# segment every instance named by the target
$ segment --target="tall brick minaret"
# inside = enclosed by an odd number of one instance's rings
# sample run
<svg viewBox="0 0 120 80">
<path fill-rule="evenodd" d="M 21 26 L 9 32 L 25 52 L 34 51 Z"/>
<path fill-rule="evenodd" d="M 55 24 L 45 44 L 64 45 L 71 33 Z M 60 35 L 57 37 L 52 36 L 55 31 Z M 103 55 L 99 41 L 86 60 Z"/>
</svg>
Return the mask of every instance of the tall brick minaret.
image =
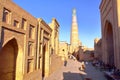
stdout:
<svg viewBox="0 0 120 80">
<path fill-rule="evenodd" d="M 76 9 L 73 9 L 72 16 L 72 21 L 71 32 L 70 43 L 72 47 L 72 51 L 76 50 L 74 49 L 77 48 L 79 46 L 79 42 L 78 31 L 78 26 L 77 22 Z"/>
</svg>

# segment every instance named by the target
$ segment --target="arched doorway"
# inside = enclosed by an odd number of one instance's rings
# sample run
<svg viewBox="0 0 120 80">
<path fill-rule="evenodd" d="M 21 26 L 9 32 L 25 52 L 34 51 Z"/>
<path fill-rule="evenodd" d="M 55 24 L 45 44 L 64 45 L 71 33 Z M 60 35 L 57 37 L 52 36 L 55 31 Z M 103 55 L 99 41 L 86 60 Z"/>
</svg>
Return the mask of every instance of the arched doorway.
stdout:
<svg viewBox="0 0 120 80">
<path fill-rule="evenodd" d="M 3 80 L 17 80 L 15 79 L 16 77 L 16 61 L 18 53 L 18 46 L 16 40 L 17 39 L 13 39 L 11 40 L 6 44 L 5 45 L 1 50 L 0 53 L 0 65 L 1 63 L 0 68 L 0 79 Z"/>
<path fill-rule="evenodd" d="M 107 52 L 106 50 L 107 54 L 107 60 L 108 64 L 113 65 L 114 65 L 114 48 L 113 35 L 113 31 L 112 26 L 110 22 L 107 22 L 106 25 L 106 33 L 105 37 L 106 43 L 106 48 Z"/>
</svg>

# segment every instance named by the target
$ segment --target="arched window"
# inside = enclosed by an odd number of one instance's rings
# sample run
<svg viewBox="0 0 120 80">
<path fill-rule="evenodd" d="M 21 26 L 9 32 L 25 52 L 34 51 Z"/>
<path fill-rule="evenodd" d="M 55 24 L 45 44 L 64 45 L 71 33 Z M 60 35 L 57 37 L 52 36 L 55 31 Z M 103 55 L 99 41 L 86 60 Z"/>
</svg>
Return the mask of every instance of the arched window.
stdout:
<svg viewBox="0 0 120 80">
<path fill-rule="evenodd" d="M 33 56 L 34 55 L 33 52 L 33 46 L 32 42 L 29 42 L 28 45 L 28 56 Z"/>
<path fill-rule="evenodd" d="M 20 28 L 19 27 L 19 22 L 16 20 L 14 20 L 14 25 L 13 23 L 14 27 Z"/>
<path fill-rule="evenodd" d="M 29 38 L 34 39 L 34 34 L 35 30 L 34 26 L 30 25 L 29 30 Z"/>
</svg>

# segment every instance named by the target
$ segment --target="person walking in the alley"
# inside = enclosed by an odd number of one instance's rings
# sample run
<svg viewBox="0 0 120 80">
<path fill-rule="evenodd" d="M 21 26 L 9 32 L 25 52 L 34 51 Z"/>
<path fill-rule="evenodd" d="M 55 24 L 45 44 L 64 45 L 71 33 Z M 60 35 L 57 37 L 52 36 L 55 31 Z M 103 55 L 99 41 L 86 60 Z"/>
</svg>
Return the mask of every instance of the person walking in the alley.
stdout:
<svg viewBox="0 0 120 80">
<path fill-rule="evenodd" d="M 67 60 L 64 61 L 64 66 L 67 66 Z"/>
<path fill-rule="evenodd" d="M 85 70 L 85 64 L 83 60 L 80 67 L 80 70 Z"/>
</svg>

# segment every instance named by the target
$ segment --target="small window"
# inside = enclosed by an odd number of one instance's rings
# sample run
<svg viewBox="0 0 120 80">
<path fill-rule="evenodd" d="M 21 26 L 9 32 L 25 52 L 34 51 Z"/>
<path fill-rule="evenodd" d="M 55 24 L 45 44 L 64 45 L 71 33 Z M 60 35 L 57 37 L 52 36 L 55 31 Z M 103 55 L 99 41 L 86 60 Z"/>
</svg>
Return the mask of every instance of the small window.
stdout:
<svg viewBox="0 0 120 80">
<path fill-rule="evenodd" d="M 33 47 L 32 43 L 29 43 L 28 46 L 28 56 L 33 56 Z"/>
<path fill-rule="evenodd" d="M 14 27 L 18 27 L 19 29 L 19 22 L 15 20 L 14 21 Z"/>
<path fill-rule="evenodd" d="M 33 72 L 33 60 L 28 60 L 27 65 L 27 73 Z"/>
<path fill-rule="evenodd" d="M 34 33 L 35 29 L 34 31 L 34 26 L 30 25 L 29 30 L 29 38 L 35 39 L 34 38 Z"/>
<path fill-rule="evenodd" d="M 21 29 L 26 29 L 26 25 L 27 25 L 26 19 L 22 18 L 22 24 Z"/>
<path fill-rule="evenodd" d="M 3 17 L 2 21 L 8 23 L 9 25 L 11 17 L 11 12 L 8 10 L 4 8 L 3 13 Z"/>
</svg>

